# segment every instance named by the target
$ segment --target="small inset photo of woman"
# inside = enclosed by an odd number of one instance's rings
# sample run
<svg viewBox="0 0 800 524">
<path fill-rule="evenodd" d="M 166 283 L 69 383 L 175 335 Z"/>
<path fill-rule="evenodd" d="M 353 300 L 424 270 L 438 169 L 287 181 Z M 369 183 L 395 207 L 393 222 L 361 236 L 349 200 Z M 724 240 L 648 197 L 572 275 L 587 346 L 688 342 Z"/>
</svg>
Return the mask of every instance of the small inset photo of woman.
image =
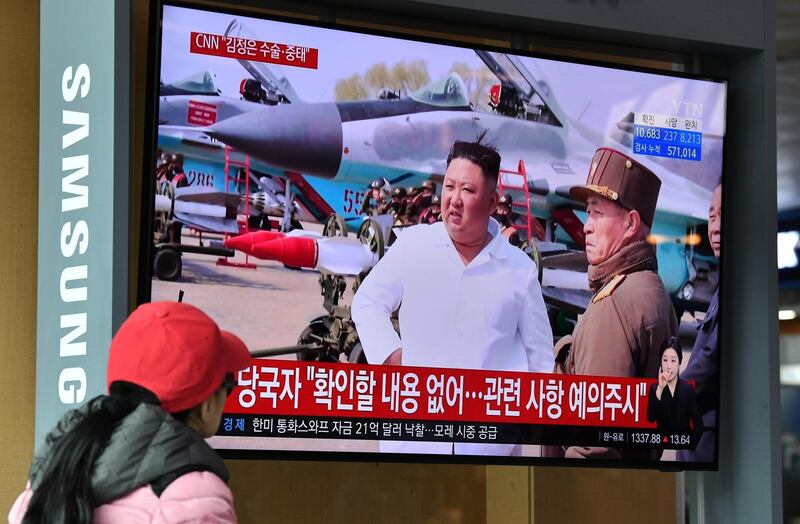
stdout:
<svg viewBox="0 0 800 524">
<path fill-rule="evenodd" d="M 679 371 L 682 359 L 682 347 L 678 339 L 674 336 L 667 339 L 660 351 L 660 367 L 658 377 L 658 383 L 651 386 L 649 393 L 647 417 L 650 422 L 656 422 L 664 449 L 694 449 L 703 430 L 703 424 L 694 389 L 691 385 L 679 377 Z"/>
</svg>

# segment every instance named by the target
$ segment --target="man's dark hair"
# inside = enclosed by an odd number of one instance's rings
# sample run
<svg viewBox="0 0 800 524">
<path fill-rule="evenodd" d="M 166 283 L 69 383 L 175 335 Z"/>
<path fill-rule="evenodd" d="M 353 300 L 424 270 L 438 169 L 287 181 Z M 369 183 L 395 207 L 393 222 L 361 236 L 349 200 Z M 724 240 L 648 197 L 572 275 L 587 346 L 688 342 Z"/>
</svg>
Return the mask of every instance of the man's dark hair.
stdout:
<svg viewBox="0 0 800 524">
<path fill-rule="evenodd" d="M 476 142 L 455 141 L 453 144 L 447 158 L 448 168 L 452 160 L 460 158 L 468 160 L 480 167 L 484 176 L 486 181 L 496 185 L 499 173 L 501 158 L 496 148 L 490 145 L 481 144 L 480 141 Z"/>
</svg>

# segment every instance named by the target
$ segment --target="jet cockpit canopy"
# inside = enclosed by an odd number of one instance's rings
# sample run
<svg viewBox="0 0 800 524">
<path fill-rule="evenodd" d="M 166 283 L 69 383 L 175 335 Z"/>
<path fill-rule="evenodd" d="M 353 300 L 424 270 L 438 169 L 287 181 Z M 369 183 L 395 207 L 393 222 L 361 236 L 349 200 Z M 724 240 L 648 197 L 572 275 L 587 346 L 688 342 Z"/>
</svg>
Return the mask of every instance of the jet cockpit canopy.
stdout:
<svg viewBox="0 0 800 524">
<path fill-rule="evenodd" d="M 169 84 L 162 84 L 160 88 L 160 94 L 163 96 L 183 94 L 202 95 L 218 95 L 219 93 L 215 84 L 214 75 L 210 70 L 205 70 L 191 75 L 187 77 L 173 82 Z"/>
<path fill-rule="evenodd" d="M 421 103 L 442 107 L 469 107 L 470 103 L 466 95 L 466 88 L 463 81 L 459 75 L 455 73 L 451 73 L 442 79 L 427 85 L 409 94 L 409 98 Z"/>
</svg>

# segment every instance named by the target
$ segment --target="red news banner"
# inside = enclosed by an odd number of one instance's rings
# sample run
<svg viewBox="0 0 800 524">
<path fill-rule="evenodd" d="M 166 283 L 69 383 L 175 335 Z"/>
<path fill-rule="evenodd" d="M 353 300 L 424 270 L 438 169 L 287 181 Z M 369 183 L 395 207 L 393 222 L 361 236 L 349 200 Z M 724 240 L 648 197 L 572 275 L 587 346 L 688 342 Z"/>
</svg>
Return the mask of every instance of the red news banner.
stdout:
<svg viewBox="0 0 800 524">
<path fill-rule="evenodd" d="M 602 377 L 474 370 L 363 365 L 253 359 L 251 367 L 238 373 L 238 386 L 228 400 L 225 409 L 227 414 L 278 415 L 380 419 L 485 422 L 520 424 L 653 428 L 656 424 L 648 422 L 646 416 L 648 390 L 654 380 L 620 377 Z"/>
<path fill-rule="evenodd" d="M 191 32 L 190 53 L 246 60 L 314 69 L 318 68 L 318 49 L 300 46 L 282 44 L 237 37 L 229 37 L 207 33 Z"/>
</svg>

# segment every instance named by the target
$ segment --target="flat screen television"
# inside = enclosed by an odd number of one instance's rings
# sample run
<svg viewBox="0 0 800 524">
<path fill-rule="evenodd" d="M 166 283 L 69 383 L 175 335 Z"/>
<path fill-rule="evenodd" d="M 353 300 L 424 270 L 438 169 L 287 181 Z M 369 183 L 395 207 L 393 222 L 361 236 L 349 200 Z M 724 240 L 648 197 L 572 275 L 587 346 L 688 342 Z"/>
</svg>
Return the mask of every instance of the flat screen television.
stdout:
<svg viewBox="0 0 800 524">
<path fill-rule="evenodd" d="M 720 227 L 726 88 L 724 81 L 538 56 L 506 49 L 445 43 L 413 37 L 166 2 L 155 13 L 146 141 L 139 301 L 180 299 L 197 306 L 246 342 L 253 356 L 251 368 L 241 372 L 212 445 L 229 456 L 577 465 L 707 470 L 717 467 Z"/>
</svg>

